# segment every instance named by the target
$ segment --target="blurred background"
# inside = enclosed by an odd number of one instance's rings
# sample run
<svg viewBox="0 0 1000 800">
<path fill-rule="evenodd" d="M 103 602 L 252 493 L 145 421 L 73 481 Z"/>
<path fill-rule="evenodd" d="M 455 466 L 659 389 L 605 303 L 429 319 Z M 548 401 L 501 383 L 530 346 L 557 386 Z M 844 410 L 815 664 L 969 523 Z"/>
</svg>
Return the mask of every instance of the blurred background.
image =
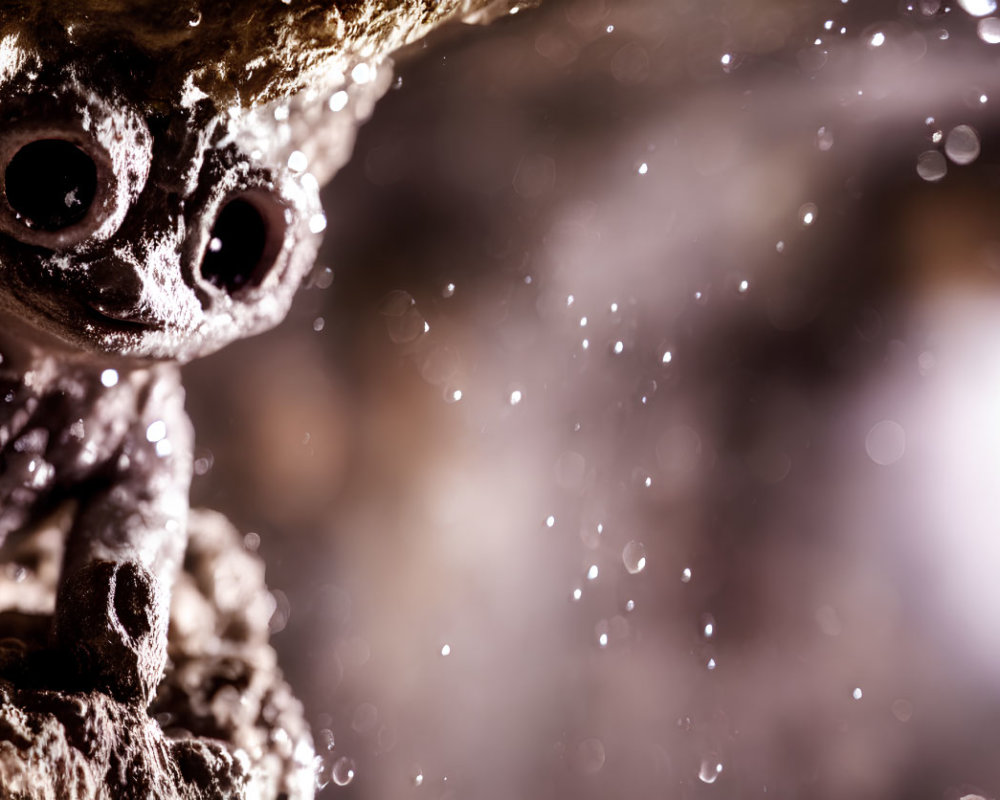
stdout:
<svg viewBox="0 0 1000 800">
<path fill-rule="evenodd" d="M 194 502 L 227 512 L 265 559 L 277 606 L 270 624 L 285 672 L 305 705 L 322 759 L 320 798 L 474 800 L 624 798 L 994 798 L 1000 791 L 1000 340 L 1000 29 L 995 0 L 547 0 L 482 27 L 454 25 L 395 57 L 396 81 L 360 134 L 353 159 L 324 191 L 329 226 L 318 266 L 282 328 L 187 367 L 188 404 L 199 432 Z"/>
</svg>

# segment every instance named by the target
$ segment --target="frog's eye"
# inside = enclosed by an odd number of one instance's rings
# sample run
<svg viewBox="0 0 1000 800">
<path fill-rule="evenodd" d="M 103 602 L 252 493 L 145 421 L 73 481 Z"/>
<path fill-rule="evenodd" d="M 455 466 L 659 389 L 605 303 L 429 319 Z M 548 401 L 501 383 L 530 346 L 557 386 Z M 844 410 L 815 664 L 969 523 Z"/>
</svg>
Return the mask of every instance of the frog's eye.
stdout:
<svg viewBox="0 0 1000 800">
<path fill-rule="evenodd" d="M 57 250 L 76 245 L 96 235 L 99 239 L 111 232 L 123 216 L 128 200 L 122 197 L 122 180 L 115 173 L 110 155 L 92 138 L 81 132 L 51 130 L 35 132 L 21 130 L 10 133 L 0 146 L 0 231 L 25 243 Z"/>
<path fill-rule="evenodd" d="M 72 142 L 56 139 L 44 139 L 26 144 L 17 151 L 5 167 L 4 189 L 9 205 L 28 228 L 49 232 L 60 231 L 78 223 L 85 218 L 94 201 L 97 187 L 97 168 L 92 158 Z"/>
<path fill-rule="evenodd" d="M 251 191 L 230 198 L 224 202 L 217 213 L 201 263 L 201 275 L 209 283 L 229 293 L 234 293 L 244 288 L 259 285 L 275 264 L 283 244 L 288 223 L 285 217 L 285 207 L 264 191 Z"/>
</svg>

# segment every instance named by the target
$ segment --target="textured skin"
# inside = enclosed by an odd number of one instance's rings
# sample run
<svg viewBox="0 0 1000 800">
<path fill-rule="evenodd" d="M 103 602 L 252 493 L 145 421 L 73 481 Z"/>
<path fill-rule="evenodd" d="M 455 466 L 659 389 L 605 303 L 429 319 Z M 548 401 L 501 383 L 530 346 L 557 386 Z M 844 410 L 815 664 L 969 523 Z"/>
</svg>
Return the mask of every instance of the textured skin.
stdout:
<svg viewBox="0 0 1000 800">
<path fill-rule="evenodd" d="M 188 684 L 163 684 L 172 589 L 186 554 L 193 432 L 184 410 L 178 365 L 279 323 L 313 260 L 324 222 L 318 199 L 319 184 L 347 159 L 355 127 L 389 83 L 382 56 L 451 17 L 508 8 L 485 0 L 212 1 L 179 4 L 113 0 L 78 2 L 12 0 L 0 15 L 0 466 L 0 552 L 8 561 L 55 508 L 68 508 L 63 563 L 36 592 L 54 596 L 50 637 L 39 636 L 37 624 L 0 653 L 0 797 L 171 797 L 311 796 L 312 781 L 285 788 L 245 766 L 278 745 L 254 739 L 260 720 L 215 718 L 200 686 L 214 686 L 213 671 L 239 675 L 239 691 L 276 698 L 276 717 L 295 702 L 259 654 L 267 651 L 266 631 L 226 662 L 218 647 L 189 647 L 173 657 L 173 674 L 188 674 Z M 49 230 L 15 200 L 17 187 L 8 166 L 29 144 L 54 141 L 90 157 L 97 184 L 80 217 Z M 146 711 L 158 690 L 169 714 L 206 739 L 168 740 Z M 252 210 L 223 241 L 214 234 L 221 214 L 238 206 Z M 260 248 L 240 266 L 235 240 L 250 237 L 263 230 Z M 225 268 L 208 267 L 220 246 Z M 64 195 L 67 209 L 78 201 L 76 188 Z M 199 590 L 211 597 L 212 571 Z M 333 91 L 343 92 L 343 102 L 326 103 Z"/>
</svg>

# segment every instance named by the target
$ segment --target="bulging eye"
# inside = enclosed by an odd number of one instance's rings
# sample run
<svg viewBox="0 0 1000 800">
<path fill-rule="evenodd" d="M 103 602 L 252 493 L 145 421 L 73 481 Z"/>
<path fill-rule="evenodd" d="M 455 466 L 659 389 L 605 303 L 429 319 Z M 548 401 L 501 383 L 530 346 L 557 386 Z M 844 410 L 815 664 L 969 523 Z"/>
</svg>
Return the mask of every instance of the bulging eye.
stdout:
<svg viewBox="0 0 1000 800">
<path fill-rule="evenodd" d="M 53 138 L 29 142 L 16 151 L 6 166 L 3 183 L 4 193 L 8 203 L 18 219 L 29 229 L 52 233 L 64 230 L 83 221 L 93 205 L 97 190 L 97 166 L 91 156 L 72 142 Z"/>
<path fill-rule="evenodd" d="M 281 250 L 287 227 L 284 206 L 261 190 L 229 198 L 218 211 L 201 264 L 201 275 L 209 283 L 231 294 L 247 287 L 259 285 L 273 267 Z"/>
</svg>

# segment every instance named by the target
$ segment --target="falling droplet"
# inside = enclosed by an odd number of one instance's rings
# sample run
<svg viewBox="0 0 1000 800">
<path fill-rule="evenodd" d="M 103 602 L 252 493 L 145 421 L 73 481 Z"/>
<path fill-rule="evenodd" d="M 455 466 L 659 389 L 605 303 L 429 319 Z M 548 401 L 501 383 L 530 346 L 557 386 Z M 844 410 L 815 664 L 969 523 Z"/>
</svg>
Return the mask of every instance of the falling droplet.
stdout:
<svg viewBox="0 0 1000 800">
<path fill-rule="evenodd" d="M 684 583 L 689 583 L 692 577 L 692 572 L 690 568 L 686 567 L 682 570 L 681 577 L 681 581 Z"/>
<path fill-rule="evenodd" d="M 853 700 L 861 700 L 863 696 L 863 690 L 859 687 L 855 687 L 852 693 Z"/>
<path fill-rule="evenodd" d="M 980 20 L 977 26 L 977 32 L 980 39 L 987 44 L 996 44 L 1000 43 L 1000 18 L 993 17 L 989 17 Z"/>
<path fill-rule="evenodd" d="M 445 657 L 449 656 L 451 653 L 451 648 L 449 644 L 444 644 L 441 649 L 441 655 Z"/>
<path fill-rule="evenodd" d="M 594 564 L 589 567 L 587 574 L 587 579 L 592 581 L 596 579 L 599 575 L 599 570 L 598 565 Z"/>
<path fill-rule="evenodd" d="M 997 8 L 997 4 L 996 0 L 958 0 L 959 6 L 969 14 L 976 17 L 983 17 L 993 13 Z"/>
<path fill-rule="evenodd" d="M 948 134 L 945 141 L 945 152 L 949 159 L 960 166 L 970 164 L 976 160 L 980 153 L 980 141 L 979 136 L 975 129 L 968 125 L 964 124 L 955 127 Z"/>
<path fill-rule="evenodd" d="M 550 515 L 546 518 L 545 523 L 546 527 L 551 528 L 555 525 L 556 519 L 554 515 Z"/>
<path fill-rule="evenodd" d="M 806 203 L 800 207 L 798 215 L 802 225 L 809 227 L 815 222 L 818 211 L 818 207 L 813 203 Z"/>
<path fill-rule="evenodd" d="M 344 755 L 335 761 L 332 768 L 331 775 L 333 782 L 339 786 L 346 786 L 352 782 L 355 776 L 355 764 L 353 760 Z"/>
<path fill-rule="evenodd" d="M 723 770 L 723 765 L 716 756 L 712 755 L 702 760 L 698 777 L 703 783 L 710 784 L 714 783 Z"/>
<path fill-rule="evenodd" d="M 869 46 L 872 48 L 880 48 L 885 43 L 886 39 L 885 33 L 881 31 L 877 31 L 869 38 Z"/>
<path fill-rule="evenodd" d="M 935 150 L 929 150 L 920 154 L 917 159 L 916 172 L 924 180 L 930 182 L 935 182 L 944 178 L 947 173 L 947 162 L 944 156 L 939 152 Z"/>
<path fill-rule="evenodd" d="M 523 398 L 523 393 L 519 390 L 514 390 L 510 393 L 509 400 L 509 405 L 514 406 L 519 405 Z"/>
<path fill-rule="evenodd" d="M 716 629 L 716 624 L 713 616 L 709 614 L 705 614 L 702 618 L 702 632 L 705 638 L 709 639 L 714 636 Z"/>
<path fill-rule="evenodd" d="M 646 553 L 644 545 L 636 541 L 630 541 L 624 547 L 622 554 L 623 562 L 629 574 L 637 574 L 643 571 L 646 566 Z"/>
</svg>

